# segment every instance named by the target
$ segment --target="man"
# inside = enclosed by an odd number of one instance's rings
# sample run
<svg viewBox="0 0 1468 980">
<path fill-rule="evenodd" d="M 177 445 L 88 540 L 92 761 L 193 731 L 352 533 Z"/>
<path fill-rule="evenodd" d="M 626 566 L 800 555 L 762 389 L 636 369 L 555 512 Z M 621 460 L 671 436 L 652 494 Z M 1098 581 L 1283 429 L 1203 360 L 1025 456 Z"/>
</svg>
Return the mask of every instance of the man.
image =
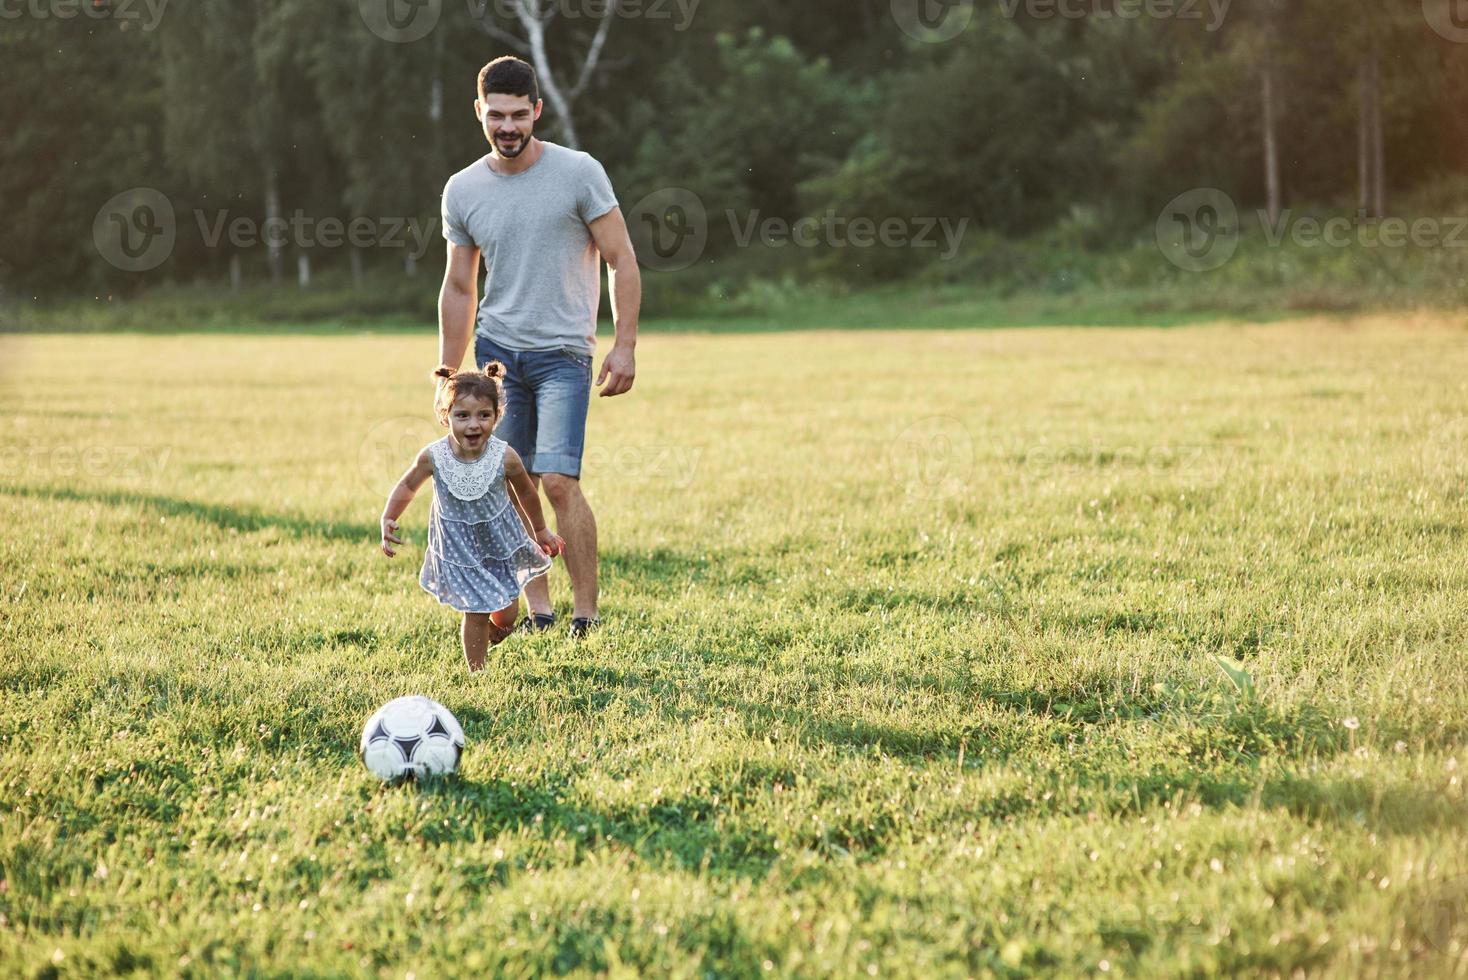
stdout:
<svg viewBox="0 0 1468 980">
<path fill-rule="evenodd" d="M 494 359 L 505 363 L 506 414 L 496 433 L 518 452 L 555 512 L 573 592 L 572 637 L 581 637 L 598 625 L 597 528 L 579 482 L 592 375 L 600 291 L 600 258 L 606 259 L 616 339 L 596 378 L 602 398 L 623 394 L 632 388 L 642 283 L 624 218 L 603 167 L 590 155 L 535 138 L 532 131 L 543 109 L 534 68 L 517 58 L 503 56 L 481 70 L 475 108 L 491 152 L 450 179 L 443 192 L 443 233 L 447 241 L 447 268 L 440 299 L 440 364 L 458 370 L 473 334 L 476 368 Z M 555 625 L 546 575 L 528 583 L 529 628 L 543 630 Z M 486 269 L 485 292 L 475 317 L 478 270 L 481 255 Z"/>
</svg>

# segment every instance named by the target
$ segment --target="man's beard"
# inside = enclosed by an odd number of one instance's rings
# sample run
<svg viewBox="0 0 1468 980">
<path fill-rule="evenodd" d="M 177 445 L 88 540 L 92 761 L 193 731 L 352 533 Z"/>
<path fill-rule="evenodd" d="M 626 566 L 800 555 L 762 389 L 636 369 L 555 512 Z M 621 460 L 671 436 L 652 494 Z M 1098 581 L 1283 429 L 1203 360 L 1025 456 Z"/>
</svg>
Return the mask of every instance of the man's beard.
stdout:
<svg viewBox="0 0 1468 980">
<path fill-rule="evenodd" d="M 530 138 L 516 133 L 516 140 L 511 148 L 507 148 L 502 142 L 498 133 L 494 140 L 494 146 L 497 153 L 508 160 L 518 157 L 528 145 Z"/>
</svg>

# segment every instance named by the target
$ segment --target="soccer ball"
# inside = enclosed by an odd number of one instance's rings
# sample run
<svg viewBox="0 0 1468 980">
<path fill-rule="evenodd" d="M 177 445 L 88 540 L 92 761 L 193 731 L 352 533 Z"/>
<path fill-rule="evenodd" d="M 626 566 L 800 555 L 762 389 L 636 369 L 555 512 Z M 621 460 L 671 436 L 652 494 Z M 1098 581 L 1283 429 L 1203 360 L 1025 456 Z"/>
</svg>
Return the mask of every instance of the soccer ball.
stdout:
<svg viewBox="0 0 1468 980">
<path fill-rule="evenodd" d="M 464 731 L 454 715 L 441 704 L 427 697 L 413 695 L 395 699 L 381 708 L 366 722 L 361 735 L 359 754 L 366 768 L 380 779 L 393 782 L 424 776 L 450 775 L 456 771 L 465 745 Z"/>
</svg>

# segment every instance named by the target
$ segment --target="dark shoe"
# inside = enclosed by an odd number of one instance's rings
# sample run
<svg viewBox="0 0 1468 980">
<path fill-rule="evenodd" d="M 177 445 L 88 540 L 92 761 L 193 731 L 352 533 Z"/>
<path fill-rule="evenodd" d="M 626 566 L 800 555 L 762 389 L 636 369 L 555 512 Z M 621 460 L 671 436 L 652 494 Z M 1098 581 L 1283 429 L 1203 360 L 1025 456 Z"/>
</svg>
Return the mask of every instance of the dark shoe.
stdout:
<svg viewBox="0 0 1468 980">
<path fill-rule="evenodd" d="M 532 614 L 521 621 L 519 628 L 522 632 L 533 633 L 545 632 L 555 625 L 556 618 L 554 614 Z"/>
<path fill-rule="evenodd" d="M 571 639 L 581 639 L 601 625 L 599 618 L 572 618 L 569 634 Z"/>
</svg>

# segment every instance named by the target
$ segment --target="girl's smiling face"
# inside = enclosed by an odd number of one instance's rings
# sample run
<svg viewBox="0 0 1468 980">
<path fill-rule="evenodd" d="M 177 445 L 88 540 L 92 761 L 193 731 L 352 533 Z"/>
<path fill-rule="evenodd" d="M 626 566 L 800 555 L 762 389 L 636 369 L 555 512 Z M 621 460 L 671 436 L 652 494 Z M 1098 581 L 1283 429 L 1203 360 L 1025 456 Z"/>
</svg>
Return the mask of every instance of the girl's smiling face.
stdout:
<svg viewBox="0 0 1468 980">
<path fill-rule="evenodd" d="M 473 395 L 467 395 L 456 399 L 449 410 L 449 422 L 454 441 L 469 453 L 477 454 L 484 448 L 496 422 L 495 406 L 491 400 Z"/>
</svg>

